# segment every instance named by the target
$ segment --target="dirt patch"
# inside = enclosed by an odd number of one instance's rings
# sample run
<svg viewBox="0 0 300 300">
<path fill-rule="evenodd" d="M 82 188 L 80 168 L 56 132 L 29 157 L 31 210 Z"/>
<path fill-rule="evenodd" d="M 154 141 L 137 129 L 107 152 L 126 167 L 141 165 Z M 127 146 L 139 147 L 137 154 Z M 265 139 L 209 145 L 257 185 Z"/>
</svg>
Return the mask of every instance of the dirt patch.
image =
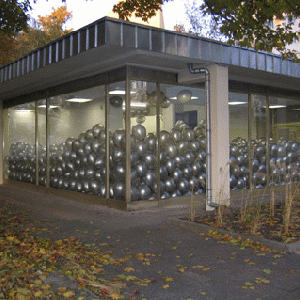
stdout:
<svg viewBox="0 0 300 300">
<path fill-rule="evenodd" d="M 293 205 L 291 212 L 288 229 L 286 233 L 286 218 L 285 220 L 286 206 L 282 203 L 274 205 L 274 214 L 272 217 L 270 206 L 266 205 L 248 208 L 244 213 L 240 210 L 227 207 L 218 208 L 215 213 L 211 213 L 206 215 L 200 215 L 195 218 L 195 222 L 205 224 L 212 227 L 225 229 L 226 230 L 246 235 L 260 236 L 270 240 L 287 243 L 300 241 L 300 207 L 299 203 Z"/>
</svg>

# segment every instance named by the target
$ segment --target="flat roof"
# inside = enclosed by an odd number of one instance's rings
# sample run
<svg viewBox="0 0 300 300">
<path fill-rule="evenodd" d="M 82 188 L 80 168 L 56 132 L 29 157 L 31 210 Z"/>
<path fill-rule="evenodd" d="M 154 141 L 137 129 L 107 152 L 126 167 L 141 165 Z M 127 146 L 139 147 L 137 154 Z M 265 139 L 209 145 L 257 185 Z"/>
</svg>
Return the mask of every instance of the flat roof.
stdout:
<svg viewBox="0 0 300 300">
<path fill-rule="evenodd" d="M 274 54 L 236 46 L 230 46 L 225 43 L 182 33 L 155 28 L 112 18 L 105 17 L 44 46 L 15 61 L 0 68 L 0 100 L 8 100 L 18 96 L 51 87 L 80 78 L 92 76 L 102 72 L 127 65 L 134 65 L 159 69 L 166 71 L 179 72 L 187 68 L 188 62 L 204 66 L 215 63 L 228 66 L 229 72 L 229 79 L 278 87 L 300 92 L 300 64 L 289 60 L 284 60 L 281 56 Z"/>
</svg>

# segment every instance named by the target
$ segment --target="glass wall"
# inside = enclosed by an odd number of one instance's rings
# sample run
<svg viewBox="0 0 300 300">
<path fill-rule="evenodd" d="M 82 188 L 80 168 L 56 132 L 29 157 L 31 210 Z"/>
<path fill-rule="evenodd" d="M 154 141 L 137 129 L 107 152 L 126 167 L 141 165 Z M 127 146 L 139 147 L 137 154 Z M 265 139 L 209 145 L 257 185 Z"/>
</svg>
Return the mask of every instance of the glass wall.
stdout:
<svg viewBox="0 0 300 300">
<path fill-rule="evenodd" d="M 176 197 L 188 195 L 193 191 L 196 194 L 205 192 L 206 180 L 206 95 L 204 89 L 188 87 L 160 84 L 160 94 L 157 100 L 160 104 L 160 133 L 159 137 L 160 163 L 160 168 L 159 172 L 161 181 L 160 186 L 162 199 L 172 197 Z"/>
<path fill-rule="evenodd" d="M 4 142 L 5 164 L 4 168 L 5 170 L 5 178 L 30 183 L 35 183 L 35 163 L 36 159 L 35 154 L 35 103 L 33 102 L 20 105 L 4 110 Z"/>
<path fill-rule="evenodd" d="M 105 152 L 105 145 L 103 140 L 103 136 L 105 120 L 105 90 L 104 86 L 97 87 L 68 94 L 64 94 L 50 98 L 48 106 L 49 114 L 49 149 L 50 173 L 50 186 L 54 188 L 60 188 L 98 195 L 100 194 L 100 185 L 104 183 L 104 177 L 101 173 L 105 160 L 102 159 L 102 153 Z M 44 104 L 42 108 L 46 109 Z"/>
<path fill-rule="evenodd" d="M 270 114 L 269 123 L 270 121 L 270 186 L 275 185 L 276 186 L 283 185 L 290 182 L 297 183 L 299 182 L 299 173 L 300 169 L 299 152 L 300 124 L 300 101 L 281 97 L 271 96 L 269 108 Z"/>
<path fill-rule="evenodd" d="M 262 188 L 270 186 L 277 186 L 284 185 L 288 182 L 299 183 L 299 177 L 300 165 L 299 156 L 299 149 L 300 127 L 299 123 L 300 111 L 300 101 L 294 99 L 277 96 L 270 96 L 259 94 L 251 94 L 249 98 L 250 102 L 247 101 L 248 95 L 239 93 L 230 93 L 229 98 L 230 126 L 230 158 L 231 162 L 230 175 L 230 183 L 231 189 L 254 188 Z"/>
<path fill-rule="evenodd" d="M 142 200 L 156 200 L 158 189 L 158 184 L 157 169 L 158 165 L 157 148 L 157 109 L 156 104 L 157 84 L 143 81 L 131 81 L 130 99 L 131 97 L 130 108 L 131 132 L 131 152 L 130 156 L 131 168 L 131 201 Z"/>
<path fill-rule="evenodd" d="M 125 114 L 126 110 L 125 105 L 126 95 L 125 82 L 121 81 L 109 85 L 109 101 L 108 120 L 107 120 L 109 132 L 109 197 L 114 199 L 125 200 L 126 194 L 125 174 L 126 170 L 126 143 L 125 120 Z"/>
<path fill-rule="evenodd" d="M 231 189 L 238 189 L 249 188 L 249 160 L 248 137 L 248 94 L 236 93 L 229 93 L 229 101 L 230 143 L 230 185 Z"/>
</svg>

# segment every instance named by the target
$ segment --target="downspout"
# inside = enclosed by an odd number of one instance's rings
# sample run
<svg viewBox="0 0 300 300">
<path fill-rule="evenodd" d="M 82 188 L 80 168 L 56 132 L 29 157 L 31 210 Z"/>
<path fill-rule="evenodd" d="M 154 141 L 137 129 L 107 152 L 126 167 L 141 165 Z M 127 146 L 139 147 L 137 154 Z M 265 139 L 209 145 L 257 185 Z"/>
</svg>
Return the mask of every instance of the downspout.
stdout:
<svg viewBox="0 0 300 300">
<path fill-rule="evenodd" d="M 211 175 L 211 124 L 210 119 L 211 121 L 210 112 L 210 74 L 207 68 L 193 68 L 193 64 L 189 63 L 191 64 L 188 64 L 190 74 L 205 74 L 206 99 L 206 124 L 207 122 L 206 129 L 206 183 L 206 201 L 207 205 L 213 207 L 217 207 L 218 205 L 219 204 L 213 202 L 212 199 Z"/>
</svg>

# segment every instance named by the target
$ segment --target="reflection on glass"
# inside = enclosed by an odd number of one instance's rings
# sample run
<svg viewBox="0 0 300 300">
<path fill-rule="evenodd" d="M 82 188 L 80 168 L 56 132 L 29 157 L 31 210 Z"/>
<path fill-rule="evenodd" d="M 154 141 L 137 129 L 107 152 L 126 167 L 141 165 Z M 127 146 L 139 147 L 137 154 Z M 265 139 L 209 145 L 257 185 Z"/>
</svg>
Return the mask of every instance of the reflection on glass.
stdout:
<svg viewBox="0 0 300 300">
<path fill-rule="evenodd" d="M 157 101 L 160 105 L 161 109 L 160 122 L 160 175 L 161 183 L 160 183 L 162 198 L 178 197 L 191 194 L 191 190 L 196 194 L 205 192 L 206 180 L 206 98 L 204 90 L 195 88 L 179 86 L 160 85 L 161 95 Z"/>
<path fill-rule="evenodd" d="M 156 199 L 157 193 L 157 163 L 156 148 L 157 140 L 156 131 L 157 125 L 156 92 L 156 84 L 147 82 L 137 81 L 131 81 L 131 100 L 130 104 L 131 126 L 131 153 L 130 157 L 131 161 L 131 201 L 144 200 L 152 200 Z"/>
<path fill-rule="evenodd" d="M 249 188 L 249 172 L 248 165 L 249 161 L 248 138 L 248 95 L 239 93 L 229 93 L 229 117 L 230 139 L 230 189 L 240 189 Z"/>
<path fill-rule="evenodd" d="M 105 131 L 104 127 L 105 119 L 105 91 L 103 86 L 101 86 L 77 92 L 57 96 L 49 99 L 49 106 L 50 146 L 49 150 L 50 160 L 50 187 L 57 188 L 67 189 L 75 191 L 103 196 L 103 188 L 105 180 L 104 174 L 105 170 Z M 45 110 L 45 105 L 41 104 L 38 109 Z"/>
<path fill-rule="evenodd" d="M 300 101 L 272 96 L 274 97 L 270 97 L 270 176 L 270 186 L 276 185 L 274 186 L 284 185 L 289 182 L 298 183 L 299 179 L 300 164 L 299 157 L 300 120 Z"/>
<path fill-rule="evenodd" d="M 109 162 L 109 168 L 110 172 L 109 181 L 109 197 L 113 199 L 124 200 L 126 195 L 125 174 L 125 165 L 126 153 L 125 149 L 126 145 L 125 126 L 125 81 L 114 83 L 109 85 L 109 110 L 108 127 L 110 134 L 109 153 L 110 157 Z"/>
<path fill-rule="evenodd" d="M 31 102 L 25 104 L 19 105 L 12 108 L 6 109 L 4 113 L 6 121 L 6 125 L 4 134 L 6 162 L 5 171 L 6 169 L 6 175 L 9 179 L 21 181 L 29 183 L 35 183 L 35 163 L 36 159 L 35 154 L 35 102 Z"/>
</svg>

